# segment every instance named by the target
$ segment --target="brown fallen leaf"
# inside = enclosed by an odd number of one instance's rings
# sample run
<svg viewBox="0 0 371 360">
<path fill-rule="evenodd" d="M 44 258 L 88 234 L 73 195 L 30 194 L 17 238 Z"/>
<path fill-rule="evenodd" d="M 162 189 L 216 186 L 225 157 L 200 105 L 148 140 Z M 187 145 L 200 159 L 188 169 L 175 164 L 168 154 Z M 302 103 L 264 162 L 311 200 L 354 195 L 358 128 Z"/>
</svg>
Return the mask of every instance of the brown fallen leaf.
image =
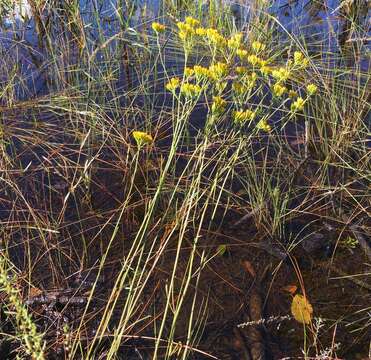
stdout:
<svg viewBox="0 0 371 360">
<path fill-rule="evenodd" d="M 242 265 L 245 270 L 246 271 L 254 278 L 256 278 L 256 273 L 254 268 L 250 262 L 246 260 L 244 260 L 243 262 L 242 260 Z"/>
<path fill-rule="evenodd" d="M 288 286 L 284 286 L 282 289 L 282 291 L 287 292 L 293 295 L 294 295 L 297 290 L 298 289 L 296 285 L 286 285 Z"/>
<path fill-rule="evenodd" d="M 40 296 L 43 292 L 42 290 L 36 287 L 31 287 L 28 294 L 28 298 L 31 299 L 35 297 Z"/>
</svg>

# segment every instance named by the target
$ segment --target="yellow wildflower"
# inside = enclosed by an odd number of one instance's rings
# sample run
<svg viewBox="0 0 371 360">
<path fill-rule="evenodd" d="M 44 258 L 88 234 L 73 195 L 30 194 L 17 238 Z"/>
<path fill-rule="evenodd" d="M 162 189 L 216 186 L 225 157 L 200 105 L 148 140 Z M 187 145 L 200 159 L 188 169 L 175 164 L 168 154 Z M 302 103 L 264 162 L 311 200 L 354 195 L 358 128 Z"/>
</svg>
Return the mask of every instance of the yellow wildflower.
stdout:
<svg viewBox="0 0 371 360">
<path fill-rule="evenodd" d="M 258 41 L 254 41 L 252 44 L 252 48 L 255 53 L 259 53 L 259 52 L 264 50 L 266 47 L 266 45 Z"/>
<path fill-rule="evenodd" d="M 259 65 L 260 67 L 267 66 L 268 62 L 267 60 L 259 59 Z"/>
<path fill-rule="evenodd" d="M 216 97 L 213 97 L 212 109 L 212 113 L 215 114 L 219 114 L 223 113 L 226 107 L 227 103 L 224 99 L 219 96 L 214 96 Z"/>
<path fill-rule="evenodd" d="M 152 29 L 157 33 L 161 33 L 165 31 L 166 27 L 162 24 L 157 22 L 153 22 L 152 25 Z"/>
<path fill-rule="evenodd" d="M 212 28 L 208 28 L 207 30 L 206 28 L 206 35 L 209 41 L 215 45 L 215 46 L 222 47 L 226 45 L 227 43 L 227 41 L 224 36 L 220 34 L 217 30 Z"/>
<path fill-rule="evenodd" d="M 185 41 L 195 34 L 195 32 L 194 28 L 190 25 L 186 23 L 182 22 L 179 22 L 178 21 L 177 26 L 179 30 L 178 36 L 179 36 L 181 40 Z"/>
<path fill-rule="evenodd" d="M 249 55 L 247 59 L 249 63 L 253 66 L 254 66 L 258 65 L 261 61 L 261 59 L 257 56 L 253 54 L 254 55 Z"/>
<path fill-rule="evenodd" d="M 255 86 L 257 78 L 257 75 L 254 71 L 248 78 L 246 84 L 246 91 L 249 91 L 250 90 Z"/>
<path fill-rule="evenodd" d="M 242 49 L 238 49 L 236 52 L 236 54 L 241 58 L 239 59 L 243 60 L 248 58 L 248 54 L 247 50 Z"/>
<path fill-rule="evenodd" d="M 136 142 L 139 147 L 143 145 L 148 145 L 152 143 L 153 141 L 153 139 L 151 135 L 141 131 L 133 131 L 132 135 Z"/>
<path fill-rule="evenodd" d="M 201 37 L 203 37 L 207 35 L 207 29 L 203 28 L 204 27 L 199 27 L 198 29 L 197 27 L 195 31 L 196 35 L 197 35 Z"/>
<path fill-rule="evenodd" d="M 198 27 L 200 25 L 200 21 L 192 17 L 188 16 L 185 19 L 185 23 L 190 26 L 194 28 Z"/>
<path fill-rule="evenodd" d="M 189 67 L 185 67 L 184 71 L 184 75 L 187 77 L 189 77 L 193 76 L 195 72 L 194 69 Z"/>
<path fill-rule="evenodd" d="M 228 72 L 228 68 L 227 64 L 220 62 L 218 62 L 218 63 L 210 65 L 209 70 L 211 75 L 214 80 L 220 80 L 224 78 L 227 74 Z"/>
<path fill-rule="evenodd" d="M 283 82 L 287 80 L 288 79 L 290 75 L 290 71 L 287 69 L 283 67 L 281 67 L 277 70 L 273 70 L 272 72 L 272 76 L 279 81 Z"/>
<path fill-rule="evenodd" d="M 210 78 L 211 80 L 212 76 L 211 73 L 209 69 L 199 65 L 195 65 L 193 69 L 197 79 L 201 79 Z"/>
<path fill-rule="evenodd" d="M 241 124 L 247 121 L 251 121 L 255 118 L 256 114 L 254 111 L 248 109 L 244 111 L 240 110 L 241 111 L 235 111 L 233 115 L 234 115 L 234 121 Z"/>
<path fill-rule="evenodd" d="M 310 96 L 315 94 L 317 91 L 317 86 L 314 84 L 309 84 L 306 89 L 307 89 L 307 91 Z"/>
<path fill-rule="evenodd" d="M 291 111 L 294 112 L 303 110 L 305 102 L 303 98 L 302 97 L 298 97 L 295 102 L 294 101 L 291 105 Z"/>
<path fill-rule="evenodd" d="M 260 120 L 256 126 L 257 128 L 266 132 L 270 132 L 271 131 L 271 127 L 268 123 L 266 119 L 261 119 L 263 120 Z"/>
<path fill-rule="evenodd" d="M 226 81 L 217 81 L 215 84 L 215 89 L 218 94 L 219 92 L 219 94 L 223 92 L 228 84 L 228 82 Z"/>
<path fill-rule="evenodd" d="M 278 83 L 276 83 L 275 85 L 274 83 L 273 90 L 273 94 L 278 97 L 281 97 L 287 90 L 287 88 Z"/>
<path fill-rule="evenodd" d="M 264 65 L 260 67 L 260 72 L 263 74 L 261 75 L 268 76 L 272 71 L 272 70 L 269 66 L 265 65 Z"/>
<path fill-rule="evenodd" d="M 228 39 L 228 47 L 233 50 L 237 50 L 241 45 L 243 37 L 243 34 L 241 33 L 237 33 L 233 35 L 232 35 L 230 39 Z"/>
<path fill-rule="evenodd" d="M 175 92 L 175 90 L 179 87 L 180 83 L 180 82 L 179 78 L 171 78 L 170 80 L 165 86 L 166 89 L 171 92 Z"/>
<path fill-rule="evenodd" d="M 232 88 L 234 92 L 238 95 L 242 95 L 244 92 L 244 88 L 242 84 L 238 82 L 234 82 L 232 85 Z"/>
<path fill-rule="evenodd" d="M 183 41 L 186 41 L 188 36 L 187 33 L 186 33 L 182 31 L 181 30 L 178 34 L 179 38 Z"/>
<path fill-rule="evenodd" d="M 200 86 L 196 84 L 185 83 L 181 85 L 180 90 L 181 94 L 182 94 L 186 97 L 193 98 L 199 96 L 202 90 L 201 86 Z"/>
<path fill-rule="evenodd" d="M 306 58 L 305 57 L 303 53 L 299 51 L 295 51 L 294 54 L 294 65 L 299 66 L 304 68 L 308 66 L 309 62 L 310 61 Z"/>
</svg>

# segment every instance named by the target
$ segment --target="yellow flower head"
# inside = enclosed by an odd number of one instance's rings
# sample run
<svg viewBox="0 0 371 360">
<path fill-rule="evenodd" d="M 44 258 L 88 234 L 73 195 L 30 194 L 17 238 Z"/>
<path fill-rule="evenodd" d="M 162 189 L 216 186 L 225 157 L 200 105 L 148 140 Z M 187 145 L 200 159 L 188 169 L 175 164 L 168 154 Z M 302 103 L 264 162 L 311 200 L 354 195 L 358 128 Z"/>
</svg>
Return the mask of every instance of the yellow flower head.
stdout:
<svg viewBox="0 0 371 360">
<path fill-rule="evenodd" d="M 294 63 L 296 64 L 300 64 L 301 62 L 304 58 L 304 57 L 303 53 L 299 51 L 295 51 L 294 54 Z"/>
<path fill-rule="evenodd" d="M 208 28 L 207 30 L 206 28 L 206 35 L 209 41 L 215 46 L 220 47 L 224 47 L 227 43 L 227 41 L 224 36 L 220 34 L 217 30 L 212 28 Z"/>
<path fill-rule="evenodd" d="M 227 64 L 220 62 L 218 62 L 218 63 L 210 65 L 209 70 L 211 75 L 214 80 L 220 80 L 224 78 L 228 73 L 228 68 Z"/>
<path fill-rule="evenodd" d="M 266 119 L 261 119 L 263 120 L 260 120 L 256 126 L 259 130 L 262 130 L 266 132 L 270 132 L 271 131 L 271 127 L 268 123 Z"/>
<path fill-rule="evenodd" d="M 259 59 L 259 65 L 260 67 L 267 66 L 268 62 L 267 60 Z"/>
<path fill-rule="evenodd" d="M 224 99 L 219 96 L 214 96 L 216 97 L 213 97 L 212 109 L 212 113 L 215 114 L 219 114 L 223 113 L 226 107 L 227 103 Z"/>
<path fill-rule="evenodd" d="M 262 75 L 267 76 L 270 74 L 271 74 L 272 70 L 269 66 L 265 65 L 264 65 L 260 67 L 260 71 Z"/>
<path fill-rule="evenodd" d="M 247 91 L 251 90 L 255 86 L 257 78 L 257 75 L 254 71 L 249 77 L 248 75 L 248 78 L 246 82 L 246 89 Z"/>
<path fill-rule="evenodd" d="M 244 86 L 239 82 L 235 82 L 232 84 L 232 88 L 234 92 L 238 95 L 242 95 L 244 92 Z"/>
<path fill-rule="evenodd" d="M 241 33 L 237 33 L 233 35 L 232 35 L 230 39 L 228 39 L 228 47 L 233 50 L 234 50 L 238 49 L 241 45 L 243 38 L 243 34 Z"/>
<path fill-rule="evenodd" d="M 194 75 L 195 73 L 194 69 L 189 67 L 185 67 L 184 71 L 184 75 L 187 77 L 190 77 Z"/>
<path fill-rule="evenodd" d="M 278 97 L 281 97 L 287 90 L 287 88 L 278 83 L 276 83 L 275 85 L 274 83 L 273 90 L 273 94 Z"/>
<path fill-rule="evenodd" d="M 305 102 L 303 98 L 302 97 L 298 97 L 295 102 L 294 101 L 291 105 L 291 111 L 293 112 L 302 111 L 304 107 Z"/>
<path fill-rule="evenodd" d="M 195 28 L 199 26 L 200 25 L 200 21 L 192 17 L 188 16 L 185 19 L 185 23 L 193 28 Z"/>
<path fill-rule="evenodd" d="M 234 121 L 237 123 L 242 124 L 248 121 L 252 121 L 255 118 L 256 114 L 255 112 L 249 109 L 248 109 L 244 111 L 240 110 L 241 111 L 235 111 L 233 115 L 234 115 Z"/>
<path fill-rule="evenodd" d="M 260 64 L 261 60 L 259 57 L 253 54 L 254 55 L 249 55 L 247 59 L 249 63 L 253 66 L 255 66 L 259 64 Z"/>
<path fill-rule="evenodd" d="M 180 82 L 179 78 L 171 78 L 170 80 L 165 86 L 166 89 L 171 92 L 175 92 L 175 90 L 179 87 L 180 83 Z"/>
<path fill-rule="evenodd" d="M 198 29 L 197 27 L 195 31 L 196 35 L 197 35 L 201 37 L 205 37 L 207 34 L 207 29 L 203 28 L 204 27 L 199 27 Z"/>
<path fill-rule="evenodd" d="M 305 57 L 303 53 L 299 51 L 295 51 L 294 54 L 294 65 L 299 66 L 304 68 L 308 66 L 309 62 L 310 61 L 306 58 Z"/>
<path fill-rule="evenodd" d="M 317 91 L 317 86 L 314 84 L 309 84 L 306 89 L 307 89 L 307 91 L 310 96 L 315 94 Z"/>
<path fill-rule="evenodd" d="M 239 59 L 244 60 L 248 58 L 248 54 L 247 50 L 243 49 L 238 49 L 236 52 L 236 54 L 241 58 Z"/>
<path fill-rule="evenodd" d="M 152 25 L 152 29 L 157 33 L 161 33 L 165 31 L 166 27 L 162 24 L 157 22 L 153 22 Z"/>
<path fill-rule="evenodd" d="M 136 142 L 139 147 L 143 145 L 148 145 L 152 143 L 153 143 L 153 139 L 151 135 L 141 131 L 133 131 L 132 135 Z"/>
<path fill-rule="evenodd" d="M 181 40 L 185 41 L 195 34 L 195 29 L 190 25 L 186 23 L 182 22 L 179 22 L 178 21 L 177 26 L 179 30 L 178 36 L 179 36 Z"/>
<path fill-rule="evenodd" d="M 200 86 L 196 84 L 185 83 L 181 85 L 180 89 L 180 93 L 186 97 L 191 98 L 193 98 L 198 97 L 202 90 L 201 86 Z"/>
<path fill-rule="evenodd" d="M 204 79 L 211 79 L 212 77 L 211 73 L 209 69 L 199 65 L 195 65 L 193 69 L 197 79 L 199 80 Z"/>
<path fill-rule="evenodd" d="M 282 82 L 286 81 L 289 77 L 290 75 L 290 71 L 286 68 L 282 67 L 277 70 L 273 70 L 272 72 L 272 76 L 279 81 Z"/>
<path fill-rule="evenodd" d="M 262 51 L 266 48 L 266 45 L 258 41 L 254 41 L 252 44 L 252 48 L 255 53 L 258 53 Z"/>
</svg>

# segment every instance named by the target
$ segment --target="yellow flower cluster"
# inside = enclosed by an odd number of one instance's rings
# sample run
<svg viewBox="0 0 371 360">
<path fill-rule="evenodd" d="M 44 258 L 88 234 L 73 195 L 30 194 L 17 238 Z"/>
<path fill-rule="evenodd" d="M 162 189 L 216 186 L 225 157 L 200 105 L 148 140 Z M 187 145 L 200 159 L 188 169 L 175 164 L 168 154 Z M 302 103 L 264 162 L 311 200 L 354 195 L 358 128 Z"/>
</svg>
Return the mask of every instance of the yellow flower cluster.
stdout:
<svg viewBox="0 0 371 360">
<path fill-rule="evenodd" d="M 212 109 L 212 113 L 215 115 L 218 115 L 224 112 L 226 107 L 227 103 L 223 98 L 219 96 L 214 96 L 216 97 L 213 97 Z"/>
<path fill-rule="evenodd" d="M 232 84 L 232 88 L 236 95 L 243 95 L 247 93 L 254 88 L 255 85 L 258 77 L 256 73 L 254 72 L 253 72 L 249 75 L 248 75 L 241 80 L 243 82 L 235 82 Z"/>
<path fill-rule="evenodd" d="M 314 84 L 309 84 L 306 88 L 308 93 L 310 96 L 314 95 L 317 91 L 317 86 Z"/>
<path fill-rule="evenodd" d="M 254 52 L 257 53 L 261 52 L 262 51 L 266 48 L 266 45 L 258 41 L 254 41 L 251 46 Z"/>
<path fill-rule="evenodd" d="M 247 56 L 247 61 L 254 67 L 260 64 L 261 63 L 261 59 L 256 55 L 254 54 Z"/>
<path fill-rule="evenodd" d="M 200 21 L 190 16 L 187 16 L 185 19 L 185 24 L 186 24 L 192 27 L 193 28 L 195 28 L 199 26 L 200 25 Z"/>
<path fill-rule="evenodd" d="M 255 118 L 256 114 L 255 112 L 249 109 L 248 109 L 244 111 L 243 110 L 237 111 L 234 112 L 234 121 L 237 123 L 242 124 L 248 121 L 252 121 Z"/>
<path fill-rule="evenodd" d="M 213 78 L 212 77 L 211 71 L 207 68 L 199 65 L 195 65 L 193 69 L 197 80 L 209 79 Z"/>
<path fill-rule="evenodd" d="M 247 60 L 248 56 L 248 54 L 247 50 L 243 49 L 237 49 L 236 53 L 240 58 L 242 60 Z"/>
<path fill-rule="evenodd" d="M 186 77 L 190 77 L 194 75 L 195 73 L 194 69 L 189 67 L 185 67 L 184 70 L 184 74 Z"/>
<path fill-rule="evenodd" d="M 261 73 L 263 76 L 267 76 L 271 74 L 272 70 L 267 64 L 266 66 L 266 61 L 262 64 L 261 62 L 260 67 L 260 69 L 259 69 Z"/>
<path fill-rule="evenodd" d="M 195 31 L 196 35 L 197 35 L 201 37 L 206 37 L 207 33 L 207 29 L 203 28 L 204 27 L 199 27 L 198 29 L 197 27 Z"/>
<path fill-rule="evenodd" d="M 220 62 L 218 62 L 218 63 L 210 65 L 209 70 L 213 79 L 216 80 L 220 80 L 227 76 L 228 72 L 228 65 L 224 63 Z"/>
<path fill-rule="evenodd" d="M 186 83 L 185 83 L 181 85 L 180 89 L 180 93 L 186 97 L 189 98 L 194 98 L 200 95 L 201 91 L 202 91 L 202 87 L 196 84 Z"/>
<path fill-rule="evenodd" d="M 169 91 L 174 93 L 177 88 L 179 87 L 180 83 L 180 82 L 179 78 L 171 78 L 169 82 L 165 85 L 165 88 Z"/>
<path fill-rule="evenodd" d="M 283 82 L 287 81 L 290 75 L 290 71 L 287 68 L 281 67 L 278 69 L 272 70 L 272 76 L 279 82 Z"/>
<path fill-rule="evenodd" d="M 151 135 L 141 131 L 133 131 L 132 135 L 136 142 L 139 147 L 143 145 L 148 145 L 152 143 L 153 141 L 153 139 Z"/>
<path fill-rule="evenodd" d="M 227 42 L 229 48 L 233 50 L 238 50 L 241 46 L 243 38 L 243 34 L 241 33 L 236 33 L 230 37 Z"/>
<path fill-rule="evenodd" d="M 272 70 L 271 69 L 268 65 L 267 61 L 262 59 L 258 56 L 255 54 L 249 54 L 247 50 L 243 49 L 239 48 L 241 49 L 237 49 L 236 53 L 239 58 L 243 61 L 247 61 L 249 63 L 254 67 L 258 67 L 261 73 L 266 76 L 270 74 Z M 259 48 L 264 50 L 265 45 L 258 43 L 261 45 Z M 256 44 L 255 43 L 255 47 L 258 48 Z"/>
<path fill-rule="evenodd" d="M 220 34 L 217 30 L 212 28 L 208 28 L 207 30 L 206 28 L 206 36 L 210 43 L 217 47 L 223 47 L 227 45 L 227 41 L 224 36 Z"/>
<path fill-rule="evenodd" d="M 303 98 L 302 97 L 298 97 L 295 102 L 294 101 L 291 105 L 291 111 L 293 112 L 302 111 L 304 107 L 305 102 Z"/>
<path fill-rule="evenodd" d="M 281 97 L 287 90 L 287 88 L 279 83 L 275 83 L 277 84 L 274 84 L 273 89 L 272 88 L 274 96 L 279 97 Z"/>
<path fill-rule="evenodd" d="M 235 82 L 232 84 L 232 88 L 234 92 L 238 95 L 242 95 L 245 91 L 243 84 L 242 84 L 239 82 Z"/>
<path fill-rule="evenodd" d="M 203 80 L 208 80 L 213 81 L 222 80 L 228 73 L 228 68 L 227 64 L 221 62 L 217 62 L 219 63 L 211 64 L 208 68 L 200 65 L 196 65 L 192 68 L 185 68 L 184 72 L 186 77 L 192 76 L 195 75 L 195 76 L 198 81 Z"/>
<path fill-rule="evenodd" d="M 165 31 L 166 27 L 162 24 L 157 22 L 153 22 L 152 25 L 152 29 L 157 33 L 161 33 Z"/>
<path fill-rule="evenodd" d="M 196 34 L 196 28 L 201 24 L 198 20 L 191 17 L 186 17 L 184 22 L 179 22 L 178 21 L 177 26 L 179 30 L 178 34 L 181 40 L 185 41 L 190 39 L 192 36 Z"/>
<path fill-rule="evenodd" d="M 261 119 L 263 120 L 260 120 L 256 126 L 259 130 L 262 130 L 266 132 L 270 132 L 271 131 L 271 127 L 268 123 L 266 119 Z"/>
<path fill-rule="evenodd" d="M 295 51 L 294 54 L 294 65 L 302 68 L 306 68 L 308 66 L 309 62 L 310 61 L 306 58 L 305 58 L 304 54 L 298 51 Z"/>
</svg>

